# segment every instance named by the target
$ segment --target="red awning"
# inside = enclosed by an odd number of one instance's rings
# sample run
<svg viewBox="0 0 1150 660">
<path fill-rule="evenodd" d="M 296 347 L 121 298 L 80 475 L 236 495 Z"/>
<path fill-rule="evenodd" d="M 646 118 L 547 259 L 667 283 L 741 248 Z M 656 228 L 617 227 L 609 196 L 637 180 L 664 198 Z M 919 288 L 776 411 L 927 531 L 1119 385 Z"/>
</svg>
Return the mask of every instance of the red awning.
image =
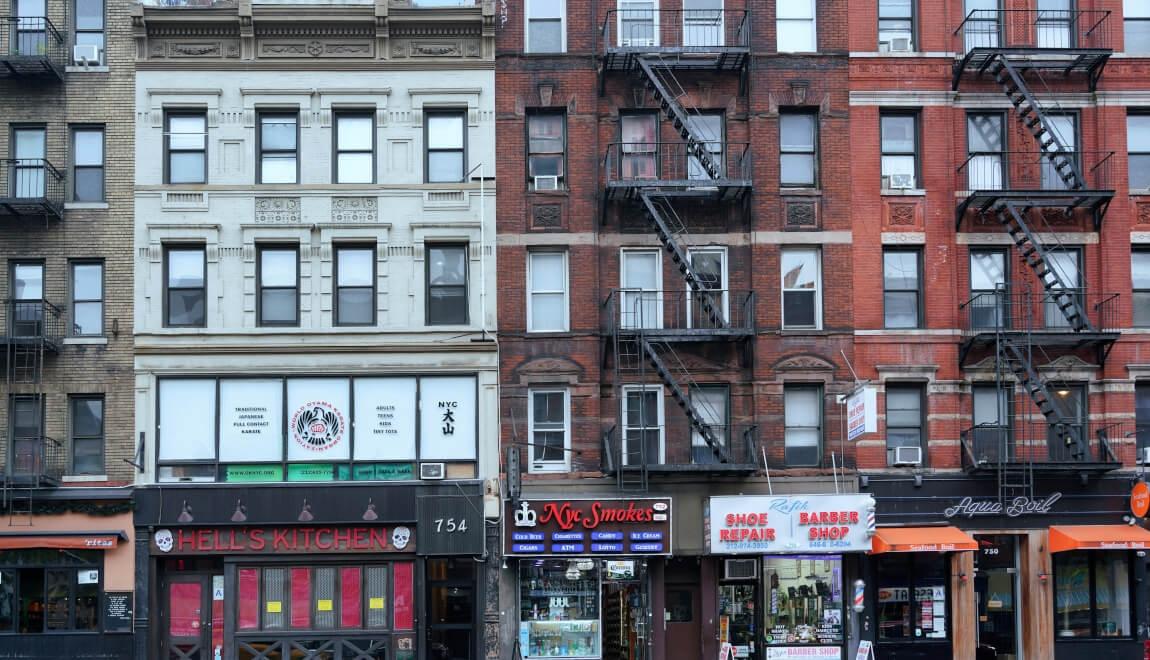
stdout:
<svg viewBox="0 0 1150 660">
<path fill-rule="evenodd" d="M 1150 531 L 1138 526 L 1122 525 L 1066 525 L 1066 526 L 1050 526 L 1049 545 L 1051 553 L 1083 549 L 1133 550 L 1150 548 Z"/>
<path fill-rule="evenodd" d="M 50 533 L 32 534 L 0 533 L 0 550 L 43 548 L 68 549 L 93 549 L 104 550 L 116 548 L 124 533 L 120 532 L 69 532 L 54 534 Z"/>
<path fill-rule="evenodd" d="M 872 540 L 872 554 L 895 552 L 945 552 L 977 550 L 977 544 L 974 539 L 956 527 L 948 526 L 918 527 L 878 528 Z"/>
</svg>

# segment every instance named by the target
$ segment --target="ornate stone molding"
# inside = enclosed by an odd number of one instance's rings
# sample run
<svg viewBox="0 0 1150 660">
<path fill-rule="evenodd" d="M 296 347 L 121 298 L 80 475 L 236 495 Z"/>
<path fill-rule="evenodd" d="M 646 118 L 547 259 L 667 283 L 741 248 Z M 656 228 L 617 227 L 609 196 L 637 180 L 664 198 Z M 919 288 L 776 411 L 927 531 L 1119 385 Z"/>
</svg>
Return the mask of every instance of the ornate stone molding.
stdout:
<svg viewBox="0 0 1150 660">
<path fill-rule="evenodd" d="M 274 224 L 295 224 L 301 222 L 300 197 L 256 197 L 255 202 L 255 223 Z"/>
<path fill-rule="evenodd" d="M 331 217 L 333 223 L 378 223 L 378 200 L 374 197 L 333 197 L 331 201 Z"/>
<path fill-rule="evenodd" d="M 819 371 L 833 371 L 835 368 L 834 364 L 818 356 L 805 354 L 785 358 L 775 363 L 774 369 L 781 371 L 795 371 L 799 370 L 808 371 L 816 370 Z"/>
</svg>

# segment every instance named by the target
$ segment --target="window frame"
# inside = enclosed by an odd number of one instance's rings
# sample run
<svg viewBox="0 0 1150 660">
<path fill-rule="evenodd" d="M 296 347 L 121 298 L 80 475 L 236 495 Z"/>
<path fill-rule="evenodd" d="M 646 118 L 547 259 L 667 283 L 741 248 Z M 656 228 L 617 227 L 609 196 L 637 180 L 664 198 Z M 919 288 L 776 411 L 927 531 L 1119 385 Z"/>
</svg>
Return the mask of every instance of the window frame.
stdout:
<svg viewBox="0 0 1150 660">
<path fill-rule="evenodd" d="M 301 282 L 300 251 L 298 243 L 256 243 L 256 327 L 299 327 L 301 322 L 300 303 L 300 286 Z M 291 252 L 294 256 L 295 283 L 294 287 L 278 286 L 265 286 L 262 280 L 263 270 L 263 255 L 270 252 Z M 263 293 L 268 290 L 275 291 L 290 290 L 294 290 L 294 321 L 268 321 L 263 318 Z"/>
<path fill-rule="evenodd" d="M 916 636 L 883 638 L 881 634 L 883 620 L 883 609 L 879 608 L 875 612 L 876 630 L 875 647 L 909 644 L 930 644 L 953 640 L 955 625 L 950 601 L 953 594 L 952 577 L 949 555 L 941 553 L 885 553 L 878 556 L 874 567 L 872 585 L 868 585 L 867 590 L 871 593 L 875 603 L 879 603 L 878 594 L 881 589 L 887 588 L 885 576 L 902 574 L 901 582 L 899 588 L 906 588 L 908 593 L 906 620 L 910 622 L 909 628 L 914 630 L 917 614 L 921 609 L 917 591 L 928 586 L 932 589 L 938 585 L 921 583 L 939 581 L 944 592 L 946 631 L 944 638 L 929 638 L 925 636 Z M 941 562 L 942 577 L 932 577 L 931 572 L 923 567 L 932 562 Z M 903 563 L 902 573 L 882 570 L 882 564 Z"/>
<path fill-rule="evenodd" d="M 882 0 L 878 0 L 877 7 L 877 35 L 878 39 L 877 44 L 876 51 L 881 53 L 881 38 L 883 34 L 882 23 L 885 20 L 896 21 L 908 21 L 910 25 L 910 48 L 907 52 L 918 52 L 918 21 L 917 0 L 910 0 L 910 15 L 909 19 L 902 17 L 884 18 L 882 12 Z"/>
<path fill-rule="evenodd" d="M 524 5 L 524 53 L 528 54 L 549 55 L 567 53 L 567 47 L 566 19 L 567 13 L 566 0 L 558 0 L 560 7 L 560 13 L 558 18 L 560 26 L 560 49 L 556 51 L 544 50 L 537 51 L 532 49 L 531 38 L 531 25 L 533 21 L 555 21 L 554 17 L 533 17 L 531 8 L 533 0 L 525 0 Z"/>
<path fill-rule="evenodd" d="M 73 124 L 69 126 L 70 132 L 70 159 L 71 175 L 69 183 L 69 190 L 71 201 L 81 203 L 105 203 L 107 199 L 106 181 L 107 167 L 107 149 L 106 126 L 99 124 Z M 76 140 L 78 133 L 96 133 L 100 134 L 101 150 L 100 165 L 79 165 L 76 160 L 79 151 Z M 76 189 L 77 175 L 80 170 L 100 170 L 100 195 L 98 199 L 78 199 Z"/>
<path fill-rule="evenodd" d="M 294 185 L 299 184 L 301 167 L 300 160 L 300 142 L 301 132 L 299 110 L 266 108 L 257 110 L 255 137 L 256 159 L 256 185 Z M 282 149 L 269 150 L 264 148 L 263 141 L 263 123 L 265 119 L 275 117 L 285 118 L 291 116 L 295 129 L 295 148 L 290 150 Z M 295 163 L 294 180 L 289 182 L 264 182 L 264 174 L 263 161 L 266 156 L 282 156 L 291 154 Z"/>
<path fill-rule="evenodd" d="M 651 392 L 655 394 L 656 414 L 656 426 L 658 433 L 658 439 L 659 449 L 657 457 L 646 456 L 646 465 L 661 465 L 665 463 L 667 446 L 664 385 L 647 383 L 631 383 L 623 386 L 622 391 L 621 409 L 622 427 L 620 438 L 620 466 L 633 466 L 628 462 L 629 452 L 629 440 L 628 431 L 632 429 L 638 429 L 641 433 L 650 427 L 645 424 L 633 427 L 628 424 L 628 417 L 629 407 L 627 403 L 629 395 L 634 392 L 642 393 Z M 639 441 L 646 442 L 646 438 L 641 436 Z"/>
<path fill-rule="evenodd" d="M 883 268 L 883 329 L 903 330 L 922 329 L 924 325 L 924 306 L 925 288 L 923 284 L 923 261 L 922 250 L 915 248 L 888 248 L 882 250 Z M 886 256 L 893 253 L 915 255 L 915 289 L 887 289 Z M 913 326 L 901 326 L 891 325 L 888 314 L 889 306 L 887 302 L 887 294 L 904 294 L 912 290 L 915 295 L 915 321 Z"/>
<path fill-rule="evenodd" d="M 1150 304 L 1150 279 L 1147 280 L 1145 287 L 1139 287 L 1134 279 L 1134 260 L 1140 258 L 1145 260 L 1147 272 L 1150 272 L 1150 246 L 1144 245 L 1137 245 L 1131 250 L 1132 292 L 1132 316 L 1131 321 L 1132 327 L 1141 328 L 1150 327 L 1150 311 L 1147 312 L 1145 322 L 1139 324 L 1137 315 L 1134 310 L 1140 309 L 1136 302 L 1139 297 L 1145 297 Z"/>
<path fill-rule="evenodd" d="M 39 560 L 33 563 L 14 565 L 0 569 L 5 572 L 16 573 L 40 570 L 43 575 L 43 593 L 47 594 L 48 571 L 58 571 L 70 574 L 68 596 L 66 600 L 68 609 L 68 627 L 48 630 L 46 617 L 40 630 L 23 632 L 19 631 L 20 621 L 20 612 L 13 612 L 12 617 L 13 628 L 0 630 L 0 639 L 9 638 L 18 635 L 28 635 L 36 638 L 49 635 L 79 635 L 85 637 L 92 637 L 103 634 L 104 621 L 102 604 L 105 594 L 105 552 L 98 550 L 67 551 L 74 555 L 78 552 L 93 553 L 90 559 L 81 555 L 81 561 L 75 563 L 55 562 Z M 76 603 L 78 596 L 78 573 L 82 570 L 97 570 L 97 579 L 95 586 L 97 603 L 93 615 L 93 627 L 89 629 L 76 629 Z M 21 587 L 24 582 L 18 574 L 14 581 L 13 602 L 19 604 Z M 65 550 L 55 550 L 57 558 Z"/>
<path fill-rule="evenodd" d="M 425 285 L 424 289 L 425 297 L 425 326 L 465 326 L 471 324 L 470 303 L 470 244 L 466 242 L 458 242 L 446 241 L 440 242 L 425 243 L 425 249 L 426 253 L 424 275 Z M 453 323 L 437 322 L 432 319 L 431 306 L 431 292 L 434 287 L 453 288 L 460 286 L 455 284 L 445 285 L 432 285 L 430 271 L 431 265 L 431 250 L 436 249 L 454 249 L 462 249 L 463 254 L 464 274 L 463 282 L 464 320 L 459 323 Z"/>
<path fill-rule="evenodd" d="M 1059 570 L 1059 559 L 1066 559 L 1075 555 L 1085 555 L 1088 561 L 1088 589 L 1092 606 L 1088 608 L 1090 623 L 1090 634 L 1085 636 L 1075 636 L 1070 639 L 1079 640 L 1131 640 L 1137 638 L 1136 614 L 1135 602 L 1137 592 L 1134 566 L 1130 559 L 1129 553 L 1115 550 L 1073 550 L 1073 551 L 1054 553 L 1051 564 L 1054 609 L 1052 615 L 1056 624 L 1059 612 L 1057 603 Z M 1129 608 L 1129 618 L 1126 622 L 1128 631 L 1127 635 L 1104 636 L 1099 634 L 1098 629 L 1099 623 L 1097 593 L 1098 582 L 1097 577 L 1100 561 L 1106 559 L 1124 561 L 1126 565 L 1127 579 L 1125 587 Z M 1112 589 L 1118 585 L 1111 585 Z"/>
<path fill-rule="evenodd" d="M 822 465 L 826 429 L 825 420 L 825 398 L 823 385 L 818 383 L 785 383 L 783 389 L 783 420 L 784 432 L 783 436 L 784 464 L 788 467 L 818 467 Z M 786 416 L 786 397 L 789 392 L 799 392 L 802 391 L 811 391 L 815 393 L 818 409 L 817 413 L 818 425 L 814 427 L 796 425 L 788 423 Z M 786 458 L 788 430 L 792 428 L 799 430 L 809 430 L 813 428 L 817 433 L 818 437 L 816 454 L 818 459 L 813 463 L 796 463 Z"/>
<path fill-rule="evenodd" d="M 376 113 L 374 109 L 350 109 L 333 110 L 332 127 L 332 183 L 338 185 L 373 185 L 377 183 L 378 156 L 377 152 L 378 138 L 375 119 Z M 371 129 L 371 143 L 368 148 L 350 149 L 340 149 L 339 142 L 340 120 L 351 118 L 368 119 Z M 340 181 L 339 156 L 345 154 L 356 154 L 371 153 L 371 176 L 369 182 L 344 182 Z"/>
<path fill-rule="evenodd" d="M 655 180 L 659 179 L 661 170 L 660 147 L 660 118 L 657 112 L 642 109 L 620 110 L 618 135 L 619 145 L 619 162 L 617 175 L 623 179 L 648 179 Z M 651 122 L 653 142 L 632 142 L 626 141 L 624 131 L 624 124 L 632 122 L 647 121 Z M 627 164 L 632 161 L 650 162 L 651 177 L 636 176 L 637 169 Z M 636 146 L 651 146 L 646 150 L 634 150 Z"/>
<path fill-rule="evenodd" d="M 163 245 L 163 328 L 207 328 L 208 306 L 208 288 L 207 255 L 206 245 L 202 243 L 172 243 Z M 198 251 L 202 254 L 203 286 L 199 287 L 170 287 L 170 252 L 175 251 L 194 251 Z M 204 318 L 201 323 L 193 324 L 177 324 L 171 322 L 170 311 L 170 294 L 171 290 L 182 291 L 202 290 L 204 301 Z"/>
<path fill-rule="evenodd" d="M 527 133 L 525 142 L 526 152 L 526 173 L 528 190 L 537 190 L 534 186 L 534 177 L 531 173 L 532 158 L 536 156 L 552 156 L 557 152 L 531 152 L 531 145 L 532 139 L 531 130 L 532 119 L 542 117 L 560 117 L 562 150 L 558 152 L 560 161 L 560 174 L 557 178 L 557 190 L 564 190 L 568 189 L 567 171 L 568 134 L 567 129 L 567 115 L 565 110 L 545 109 L 537 109 L 527 113 L 525 124 Z"/>
<path fill-rule="evenodd" d="M 371 327 L 378 325 L 378 294 L 377 290 L 378 276 L 378 260 L 376 255 L 377 245 L 363 243 L 349 242 L 333 244 L 333 287 L 332 314 L 333 326 L 340 327 Z M 371 259 L 370 287 L 365 287 L 358 285 L 340 285 L 340 253 L 345 250 L 361 250 L 369 252 Z M 365 289 L 370 288 L 371 312 L 371 321 L 366 323 L 356 323 L 340 321 L 340 313 L 339 292 L 344 289 Z"/>
<path fill-rule="evenodd" d="M 808 3 L 810 8 L 810 18 L 780 18 L 779 13 L 779 7 L 788 0 L 777 0 L 775 10 L 776 46 L 776 52 L 781 54 L 792 53 L 800 54 L 813 53 L 818 53 L 818 13 L 816 0 L 800 0 Z M 779 34 L 784 32 L 782 25 L 801 21 L 809 21 L 811 24 L 811 42 L 809 50 L 784 50 L 779 47 Z"/>
<path fill-rule="evenodd" d="M 444 108 L 423 109 L 423 128 L 424 150 L 423 159 L 424 171 L 423 182 L 430 184 L 443 184 L 466 183 L 468 172 L 468 109 L 460 107 L 442 107 Z M 461 121 L 461 147 L 448 149 L 440 148 L 433 149 L 430 145 L 431 118 L 436 117 L 459 117 Z M 456 181 L 430 181 L 430 161 L 432 152 L 439 153 L 452 153 L 459 152 L 461 156 L 461 164 L 460 179 Z"/>
<path fill-rule="evenodd" d="M 1137 50 L 1131 51 L 1129 48 L 1129 40 L 1127 37 L 1126 27 L 1132 23 L 1144 23 L 1150 26 L 1150 8 L 1144 14 L 1132 16 L 1127 14 L 1126 7 L 1128 0 L 1124 0 L 1123 5 L 1123 33 L 1124 41 L 1123 52 L 1136 55 L 1150 55 L 1150 46 L 1145 50 Z"/>
<path fill-rule="evenodd" d="M 968 189 L 990 189 L 984 183 L 976 188 L 972 184 L 970 168 L 970 164 L 978 156 L 997 156 L 999 164 L 999 182 L 998 190 L 1009 189 L 1011 184 L 1010 156 L 1008 148 L 1008 119 L 1005 113 L 990 110 L 973 112 L 968 111 L 965 116 L 965 148 L 967 168 L 967 183 Z M 971 147 L 971 126 L 972 120 L 980 117 L 994 117 L 998 123 L 1000 144 L 1001 148 L 997 151 L 974 151 Z"/>
<path fill-rule="evenodd" d="M 884 394 L 884 419 L 886 430 L 885 444 L 887 463 L 887 467 L 893 467 L 895 463 L 894 459 L 896 447 L 913 446 L 911 445 L 890 446 L 890 429 L 917 429 L 918 439 L 917 447 L 921 449 L 921 459 L 919 467 L 928 467 L 928 448 L 926 440 L 928 433 L 927 425 L 928 421 L 927 407 L 928 401 L 924 385 L 920 383 L 908 382 L 892 382 L 886 384 Z M 914 394 L 917 400 L 918 412 L 918 426 L 892 426 L 890 422 L 890 395 L 892 390 L 900 393 Z"/>
<path fill-rule="evenodd" d="M 1133 151 L 1130 147 L 1130 140 L 1131 132 L 1130 127 L 1131 119 L 1139 119 L 1147 123 L 1147 131 L 1150 132 L 1150 110 L 1142 109 L 1132 109 L 1127 111 L 1127 137 L 1128 183 L 1130 190 L 1136 191 L 1150 190 L 1150 142 L 1144 151 Z M 1135 186 L 1133 177 L 1135 169 L 1132 164 L 1136 156 L 1145 162 L 1145 171 L 1142 176 L 1145 180 L 1146 186 Z M 1147 23 L 1150 27 L 1150 11 L 1148 11 Z"/>
<path fill-rule="evenodd" d="M 562 387 L 540 387 L 528 389 L 528 436 L 529 440 L 528 453 L 528 473 L 534 474 L 545 473 L 558 473 L 571 472 L 571 405 L 570 389 Z M 533 456 L 536 446 L 535 434 L 537 430 L 535 418 L 535 395 L 563 394 L 563 402 L 564 418 L 562 426 L 563 438 L 562 459 L 558 461 L 537 459 Z M 560 429 L 546 428 L 545 431 L 553 432 Z"/>
<path fill-rule="evenodd" d="M 68 396 L 69 414 L 69 444 L 70 474 L 77 475 L 101 475 L 106 474 L 107 447 L 106 442 L 106 424 L 107 410 L 106 399 L 103 394 L 73 394 Z M 98 435 L 92 436 L 81 436 L 77 434 L 75 422 L 76 416 L 76 403 L 85 401 L 100 401 L 100 431 Z M 95 472 L 81 472 L 76 467 L 76 446 L 77 440 L 88 441 L 97 441 L 100 448 L 99 454 L 101 469 Z"/>
<path fill-rule="evenodd" d="M 1135 382 L 1135 428 L 1136 446 L 1139 452 L 1150 445 L 1150 380 L 1140 380 Z"/>
<path fill-rule="evenodd" d="M 547 333 L 570 332 L 570 283 L 569 256 L 567 250 L 528 250 L 526 269 L 527 275 L 526 330 L 530 333 Z M 533 273 L 535 269 L 535 257 L 559 255 L 562 259 L 562 276 L 563 286 L 562 290 L 536 290 Z M 539 295 L 555 295 L 562 294 L 562 318 L 558 328 L 549 328 L 539 329 L 534 327 L 534 296 Z"/>
<path fill-rule="evenodd" d="M 789 109 L 779 111 L 779 151 L 780 155 L 779 188 L 811 188 L 816 189 L 820 188 L 819 124 L 817 111 L 798 109 Z M 810 119 L 812 132 L 812 146 L 810 151 L 800 150 L 783 147 L 783 116 L 802 116 Z M 806 155 L 812 158 L 811 182 L 793 182 L 784 180 L 784 174 L 785 168 L 781 167 L 784 154 Z"/>
<path fill-rule="evenodd" d="M 105 313 L 106 279 L 106 270 L 104 261 L 100 259 L 78 259 L 69 261 L 69 301 L 70 311 L 69 336 L 78 337 L 103 337 L 106 333 Z M 100 266 L 100 298 L 92 299 L 79 299 L 76 294 L 76 266 Z M 82 333 L 76 332 L 76 303 L 100 303 L 100 327 L 98 333 Z"/>
<path fill-rule="evenodd" d="M 206 109 L 164 109 L 163 128 L 164 185 L 208 185 L 209 131 Z M 202 135 L 204 146 L 200 149 L 171 149 L 171 119 L 175 117 L 196 117 L 202 119 L 204 128 Z M 171 182 L 171 157 L 172 153 L 202 153 L 203 168 L 201 181 L 192 181 L 175 183 Z"/>
<path fill-rule="evenodd" d="M 817 247 L 801 247 L 797 246 L 780 249 L 780 287 L 781 293 L 780 300 L 782 304 L 780 308 L 780 325 L 783 330 L 822 330 L 822 278 L 821 249 Z M 787 289 L 786 280 L 782 267 L 784 254 L 797 252 L 809 252 L 814 254 L 816 272 L 813 304 L 814 308 L 814 323 L 810 325 L 788 324 L 786 320 L 786 297 L 788 293 L 807 293 L 808 289 Z"/>
<path fill-rule="evenodd" d="M 71 41 L 72 45 L 81 45 L 78 40 L 79 35 L 84 34 L 97 34 L 101 35 L 101 44 L 98 51 L 98 61 L 94 65 L 101 66 L 107 66 L 107 60 L 106 52 L 107 44 L 107 4 L 106 0 L 99 0 L 101 8 L 101 27 L 97 29 L 84 27 L 80 27 L 79 22 L 79 4 L 80 0 L 71 0 L 73 15 L 76 17 Z M 75 65 L 74 61 L 70 59 L 68 64 Z"/>
<path fill-rule="evenodd" d="M 909 152 L 901 151 L 889 151 L 883 146 L 882 129 L 883 118 L 892 117 L 910 118 L 913 123 L 913 130 L 914 144 L 912 156 L 914 165 L 914 185 L 911 189 L 920 190 L 924 189 L 924 184 L 922 180 L 921 153 L 922 147 L 921 124 L 921 112 L 916 109 L 898 110 L 880 109 L 879 116 L 880 160 L 880 177 L 883 192 L 888 192 L 899 189 L 890 188 L 887 176 L 882 174 L 882 161 L 887 157 L 906 157 Z"/>
</svg>

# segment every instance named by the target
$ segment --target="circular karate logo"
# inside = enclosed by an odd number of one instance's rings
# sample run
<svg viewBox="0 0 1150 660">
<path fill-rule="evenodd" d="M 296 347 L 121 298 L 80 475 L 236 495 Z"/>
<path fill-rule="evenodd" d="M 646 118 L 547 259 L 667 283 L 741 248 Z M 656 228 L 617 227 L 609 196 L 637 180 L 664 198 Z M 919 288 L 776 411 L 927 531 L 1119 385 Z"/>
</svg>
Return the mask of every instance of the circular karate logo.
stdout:
<svg viewBox="0 0 1150 660">
<path fill-rule="evenodd" d="M 293 438 L 301 446 L 312 451 L 320 452 L 328 450 L 338 444 L 342 437 L 345 429 L 344 417 L 340 411 L 326 401 L 312 401 L 303 405 L 294 412 L 291 424 Z"/>
</svg>

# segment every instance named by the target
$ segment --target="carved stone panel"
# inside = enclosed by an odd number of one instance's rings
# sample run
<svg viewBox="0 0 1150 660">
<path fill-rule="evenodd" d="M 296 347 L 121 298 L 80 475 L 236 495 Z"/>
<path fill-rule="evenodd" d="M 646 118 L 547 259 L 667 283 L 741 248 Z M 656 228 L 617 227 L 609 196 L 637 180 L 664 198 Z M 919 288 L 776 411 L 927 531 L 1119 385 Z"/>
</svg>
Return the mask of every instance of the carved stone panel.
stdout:
<svg viewBox="0 0 1150 660">
<path fill-rule="evenodd" d="M 371 40 L 340 40 L 330 41 L 304 40 L 262 40 L 259 45 L 259 56 L 267 58 L 370 58 L 374 56 L 374 50 Z"/>
<path fill-rule="evenodd" d="M 557 204 L 537 204 L 532 207 L 532 228 L 537 229 L 556 229 L 562 227 L 562 215 L 561 206 Z"/>
<path fill-rule="evenodd" d="M 785 228 L 790 229 L 814 229 L 818 227 L 817 204 L 814 200 L 783 200 L 784 208 Z"/>
<path fill-rule="evenodd" d="M 1150 202 L 1139 202 L 1137 205 L 1136 222 L 1140 225 L 1150 225 Z"/>
<path fill-rule="evenodd" d="M 300 197 L 256 197 L 255 202 L 255 219 L 256 223 L 279 224 L 292 224 L 301 222 Z"/>
<path fill-rule="evenodd" d="M 332 221 L 336 223 L 374 223 L 378 221 L 378 200 L 374 197 L 332 197 Z"/>
<path fill-rule="evenodd" d="M 889 229 L 897 231 L 911 231 L 922 228 L 921 209 L 921 198 L 913 198 L 884 199 L 884 226 Z"/>
</svg>

